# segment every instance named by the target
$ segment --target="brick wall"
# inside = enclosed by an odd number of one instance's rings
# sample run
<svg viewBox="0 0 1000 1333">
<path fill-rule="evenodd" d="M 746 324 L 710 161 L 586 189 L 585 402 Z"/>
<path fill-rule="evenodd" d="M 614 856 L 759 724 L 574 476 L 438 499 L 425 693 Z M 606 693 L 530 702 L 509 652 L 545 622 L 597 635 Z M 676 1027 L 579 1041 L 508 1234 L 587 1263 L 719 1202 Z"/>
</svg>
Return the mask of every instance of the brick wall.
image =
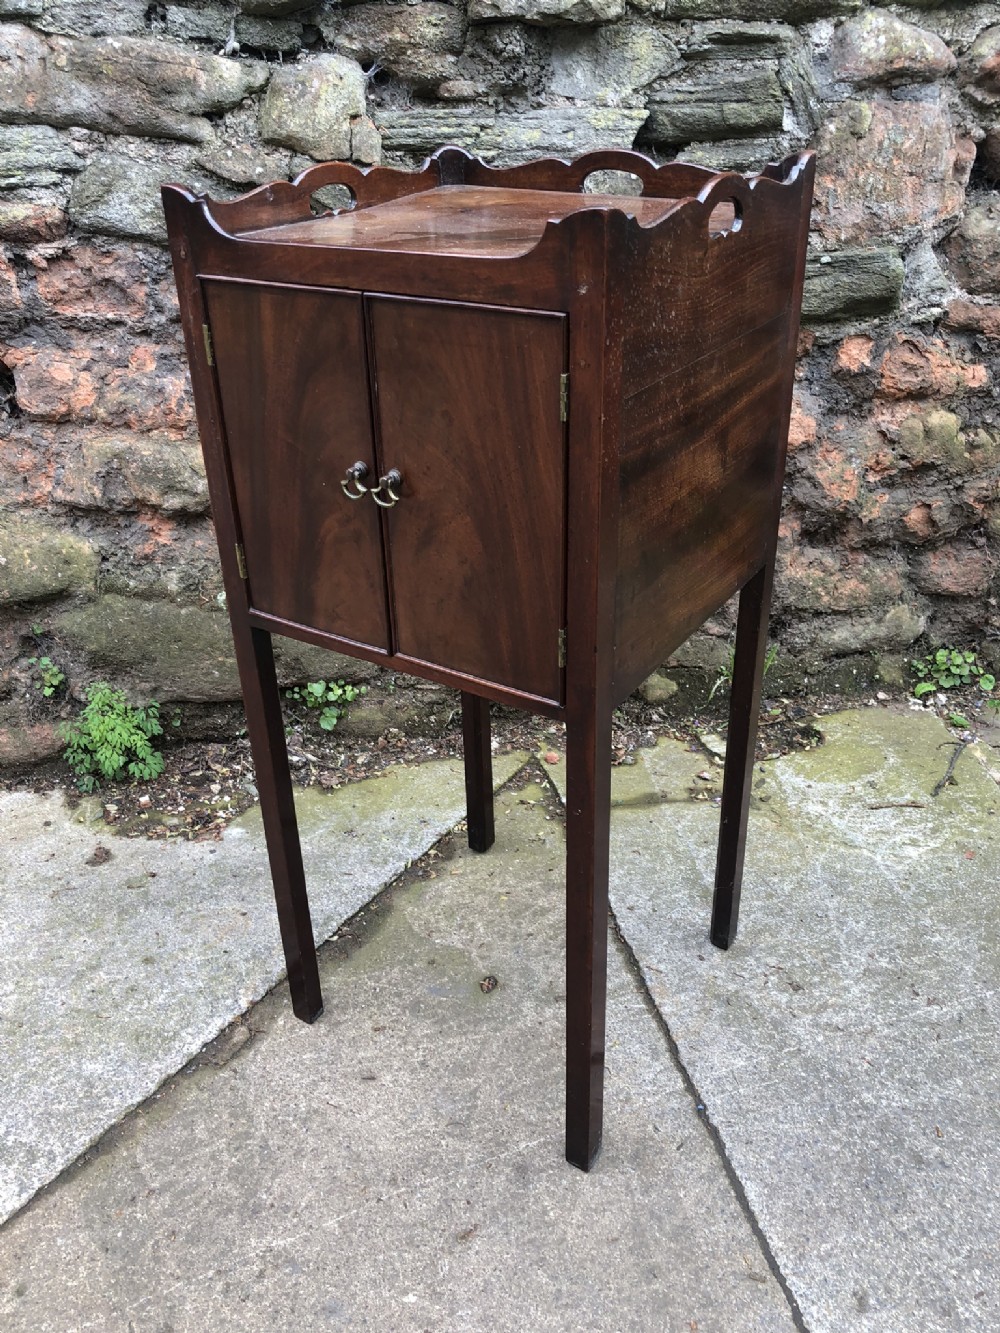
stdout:
<svg viewBox="0 0 1000 1333">
<path fill-rule="evenodd" d="M 230 195 L 330 156 L 411 166 L 444 141 L 499 162 L 613 145 L 746 170 L 809 143 L 820 153 L 775 615 L 785 677 L 891 671 L 924 641 L 977 644 L 996 659 L 1000 472 L 1000 18 L 990 5 L 875 7 L 848 0 L 481 0 L 304 7 L 295 0 L 184 4 L 74 0 L 0 0 L 0 737 L 0 762 L 53 745 L 38 719 L 27 658 L 48 652 L 66 666 L 74 690 L 101 674 L 162 700 L 224 702 L 237 694 L 158 199 L 164 179 Z M 678 656 L 682 664 L 718 663 L 730 625 L 726 615 Z M 319 673 L 316 655 L 290 648 L 286 673 Z"/>
</svg>

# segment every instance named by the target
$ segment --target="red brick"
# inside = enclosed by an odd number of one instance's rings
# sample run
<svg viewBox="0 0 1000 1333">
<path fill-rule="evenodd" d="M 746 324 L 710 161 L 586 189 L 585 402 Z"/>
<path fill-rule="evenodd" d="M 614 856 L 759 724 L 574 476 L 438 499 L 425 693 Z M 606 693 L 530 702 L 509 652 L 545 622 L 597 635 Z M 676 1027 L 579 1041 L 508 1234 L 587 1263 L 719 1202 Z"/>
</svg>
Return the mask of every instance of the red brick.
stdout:
<svg viewBox="0 0 1000 1333">
<path fill-rule="evenodd" d="M 965 187 L 976 154 L 973 141 L 958 134 L 946 100 L 906 101 L 876 97 L 871 100 L 848 100 L 838 105 L 819 133 L 814 217 L 816 228 L 825 238 L 838 243 L 863 243 L 884 238 L 888 232 L 910 230 L 915 234 L 958 217 L 965 204 Z"/>
<path fill-rule="evenodd" d="M 821 489 L 831 511 L 843 510 L 858 499 L 861 487 L 860 473 L 856 465 L 850 461 L 846 453 L 830 441 L 824 441 L 817 451 L 812 471 L 815 479 Z"/>
<path fill-rule="evenodd" d="M 982 595 L 989 588 L 992 572 L 991 564 L 987 551 L 965 544 L 955 544 L 921 554 L 914 566 L 917 585 L 925 592 L 952 597 L 966 597 Z"/>
<path fill-rule="evenodd" d="M 5 248 L 0 245 L 0 313 L 19 310 L 23 307 L 23 303 L 15 271 L 9 262 L 8 256 Z"/>
<path fill-rule="evenodd" d="M 956 358 L 941 339 L 925 339 L 897 333 L 893 345 L 888 348 L 881 363 L 881 391 L 885 396 L 895 399 L 914 397 L 947 397 L 963 391 L 985 388 L 988 383 L 988 373 L 984 364 L 966 363 Z"/>
<path fill-rule="evenodd" d="M 29 346 L 3 349 L 2 358 L 14 371 L 18 405 L 31 419 L 54 422 L 71 421 L 119 426 L 142 431 L 163 430 L 182 436 L 192 431 L 194 418 L 188 378 L 175 349 L 152 345 L 104 344 L 88 340 L 68 348 Z"/>
<path fill-rule="evenodd" d="M 856 374 L 870 368 L 874 339 L 866 335 L 853 335 L 844 339 L 838 348 L 835 363 L 835 370 L 849 374 Z"/>
<path fill-rule="evenodd" d="M 957 330 L 977 333 L 990 338 L 1000 338 L 1000 305 L 980 305 L 964 299 L 956 299 L 948 305 L 943 322 L 945 327 Z"/>
<path fill-rule="evenodd" d="M 42 203 L 20 199 L 0 200 L 0 239 L 26 244 L 57 240 L 66 234 L 68 223 L 67 214 L 63 208 L 51 203 Z"/>
<path fill-rule="evenodd" d="M 118 248 L 107 253 L 92 246 L 82 245 L 51 261 L 38 273 L 36 283 L 39 296 L 52 313 L 65 317 L 90 317 L 115 320 L 140 318 L 145 311 L 147 290 L 141 265 L 133 252 Z"/>
<path fill-rule="evenodd" d="M 811 412 L 815 410 L 812 398 L 796 386 L 792 404 L 788 438 L 788 449 L 792 451 L 817 440 L 817 424 L 815 416 Z"/>
</svg>

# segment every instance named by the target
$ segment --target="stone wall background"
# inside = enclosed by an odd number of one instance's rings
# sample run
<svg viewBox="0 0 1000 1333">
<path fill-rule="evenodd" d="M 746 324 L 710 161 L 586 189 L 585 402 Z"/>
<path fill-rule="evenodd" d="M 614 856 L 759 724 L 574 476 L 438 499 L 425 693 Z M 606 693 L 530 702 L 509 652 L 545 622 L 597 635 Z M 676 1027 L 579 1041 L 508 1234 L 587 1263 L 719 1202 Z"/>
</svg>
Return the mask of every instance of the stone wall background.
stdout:
<svg viewBox="0 0 1000 1333">
<path fill-rule="evenodd" d="M 294 0 L 185 3 L 0 0 L 0 763 L 55 749 L 51 725 L 40 719 L 28 658 L 47 652 L 67 670 L 72 691 L 103 675 L 142 697 L 207 705 L 235 699 L 237 690 L 158 197 L 164 179 L 230 195 L 332 156 L 410 166 L 447 141 L 499 163 L 612 145 L 745 170 L 808 144 L 819 150 L 819 167 L 774 622 L 782 683 L 901 681 L 900 666 L 918 647 L 960 641 L 998 660 L 997 539 L 1000 534 L 1000 17 L 994 4 L 874 6 L 851 0 L 433 0 L 306 5 Z M 284 652 L 285 676 L 371 675 L 369 668 L 291 645 Z M 727 654 L 728 612 L 678 654 L 675 666 L 715 669 Z M 425 700 L 424 722 L 441 710 L 433 691 Z"/>
</svg>

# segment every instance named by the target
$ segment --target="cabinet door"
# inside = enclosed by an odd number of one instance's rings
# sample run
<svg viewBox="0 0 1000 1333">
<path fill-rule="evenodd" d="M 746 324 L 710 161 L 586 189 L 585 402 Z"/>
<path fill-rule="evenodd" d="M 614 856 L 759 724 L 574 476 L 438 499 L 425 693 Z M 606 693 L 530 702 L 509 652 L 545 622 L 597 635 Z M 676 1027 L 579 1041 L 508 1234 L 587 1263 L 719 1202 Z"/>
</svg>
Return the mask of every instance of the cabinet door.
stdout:
<svg viewBox="0 0 1000 1333">
<path fill-rule="evenodd" d="M 386 650 L 389 646 L 384 568 L 377 509 L 368 496 L 351 502 L 340 488 L 347 469 L 360 460 L 368 465 L 373 485 L 376 475 L 371 426 L 362 296 L 338 291 L 207 280 L 204 285 L 223 409 L 224 427 L 246 560 L 251 603 L 257 610 Z"/>
<path fill-rule="evenodd" d="M 561 377 L 566 365 L 566 319 L 560 315 L 399 298 L 368 297 L 382 471 L 395 468 L 402 473 L 401 499 L 386 514 L 390 590 L 396 652 L 553 701 L 561 699 L 560 630 L 564 623 L 565 431 L 561 418 Z"/>
</svg>

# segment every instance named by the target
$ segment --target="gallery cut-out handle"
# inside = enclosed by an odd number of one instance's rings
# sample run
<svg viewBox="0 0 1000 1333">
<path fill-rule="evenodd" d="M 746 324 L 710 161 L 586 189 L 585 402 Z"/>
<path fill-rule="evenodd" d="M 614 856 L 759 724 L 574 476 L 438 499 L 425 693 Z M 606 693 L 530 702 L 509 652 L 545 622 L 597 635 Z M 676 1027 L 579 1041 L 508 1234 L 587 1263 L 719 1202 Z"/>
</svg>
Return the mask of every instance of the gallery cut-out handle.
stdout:
<svg viewBox="0 0 1000 1333">
<path fill-rule="evenodd" d="M 712 238 L 720 238 L 737 232 L 742 228 L 743 210 L 741 200 L 735 198 L 721 199 L 715 206 L 710 214 L 708 223 L 709 233 Z"/>
</svg>

